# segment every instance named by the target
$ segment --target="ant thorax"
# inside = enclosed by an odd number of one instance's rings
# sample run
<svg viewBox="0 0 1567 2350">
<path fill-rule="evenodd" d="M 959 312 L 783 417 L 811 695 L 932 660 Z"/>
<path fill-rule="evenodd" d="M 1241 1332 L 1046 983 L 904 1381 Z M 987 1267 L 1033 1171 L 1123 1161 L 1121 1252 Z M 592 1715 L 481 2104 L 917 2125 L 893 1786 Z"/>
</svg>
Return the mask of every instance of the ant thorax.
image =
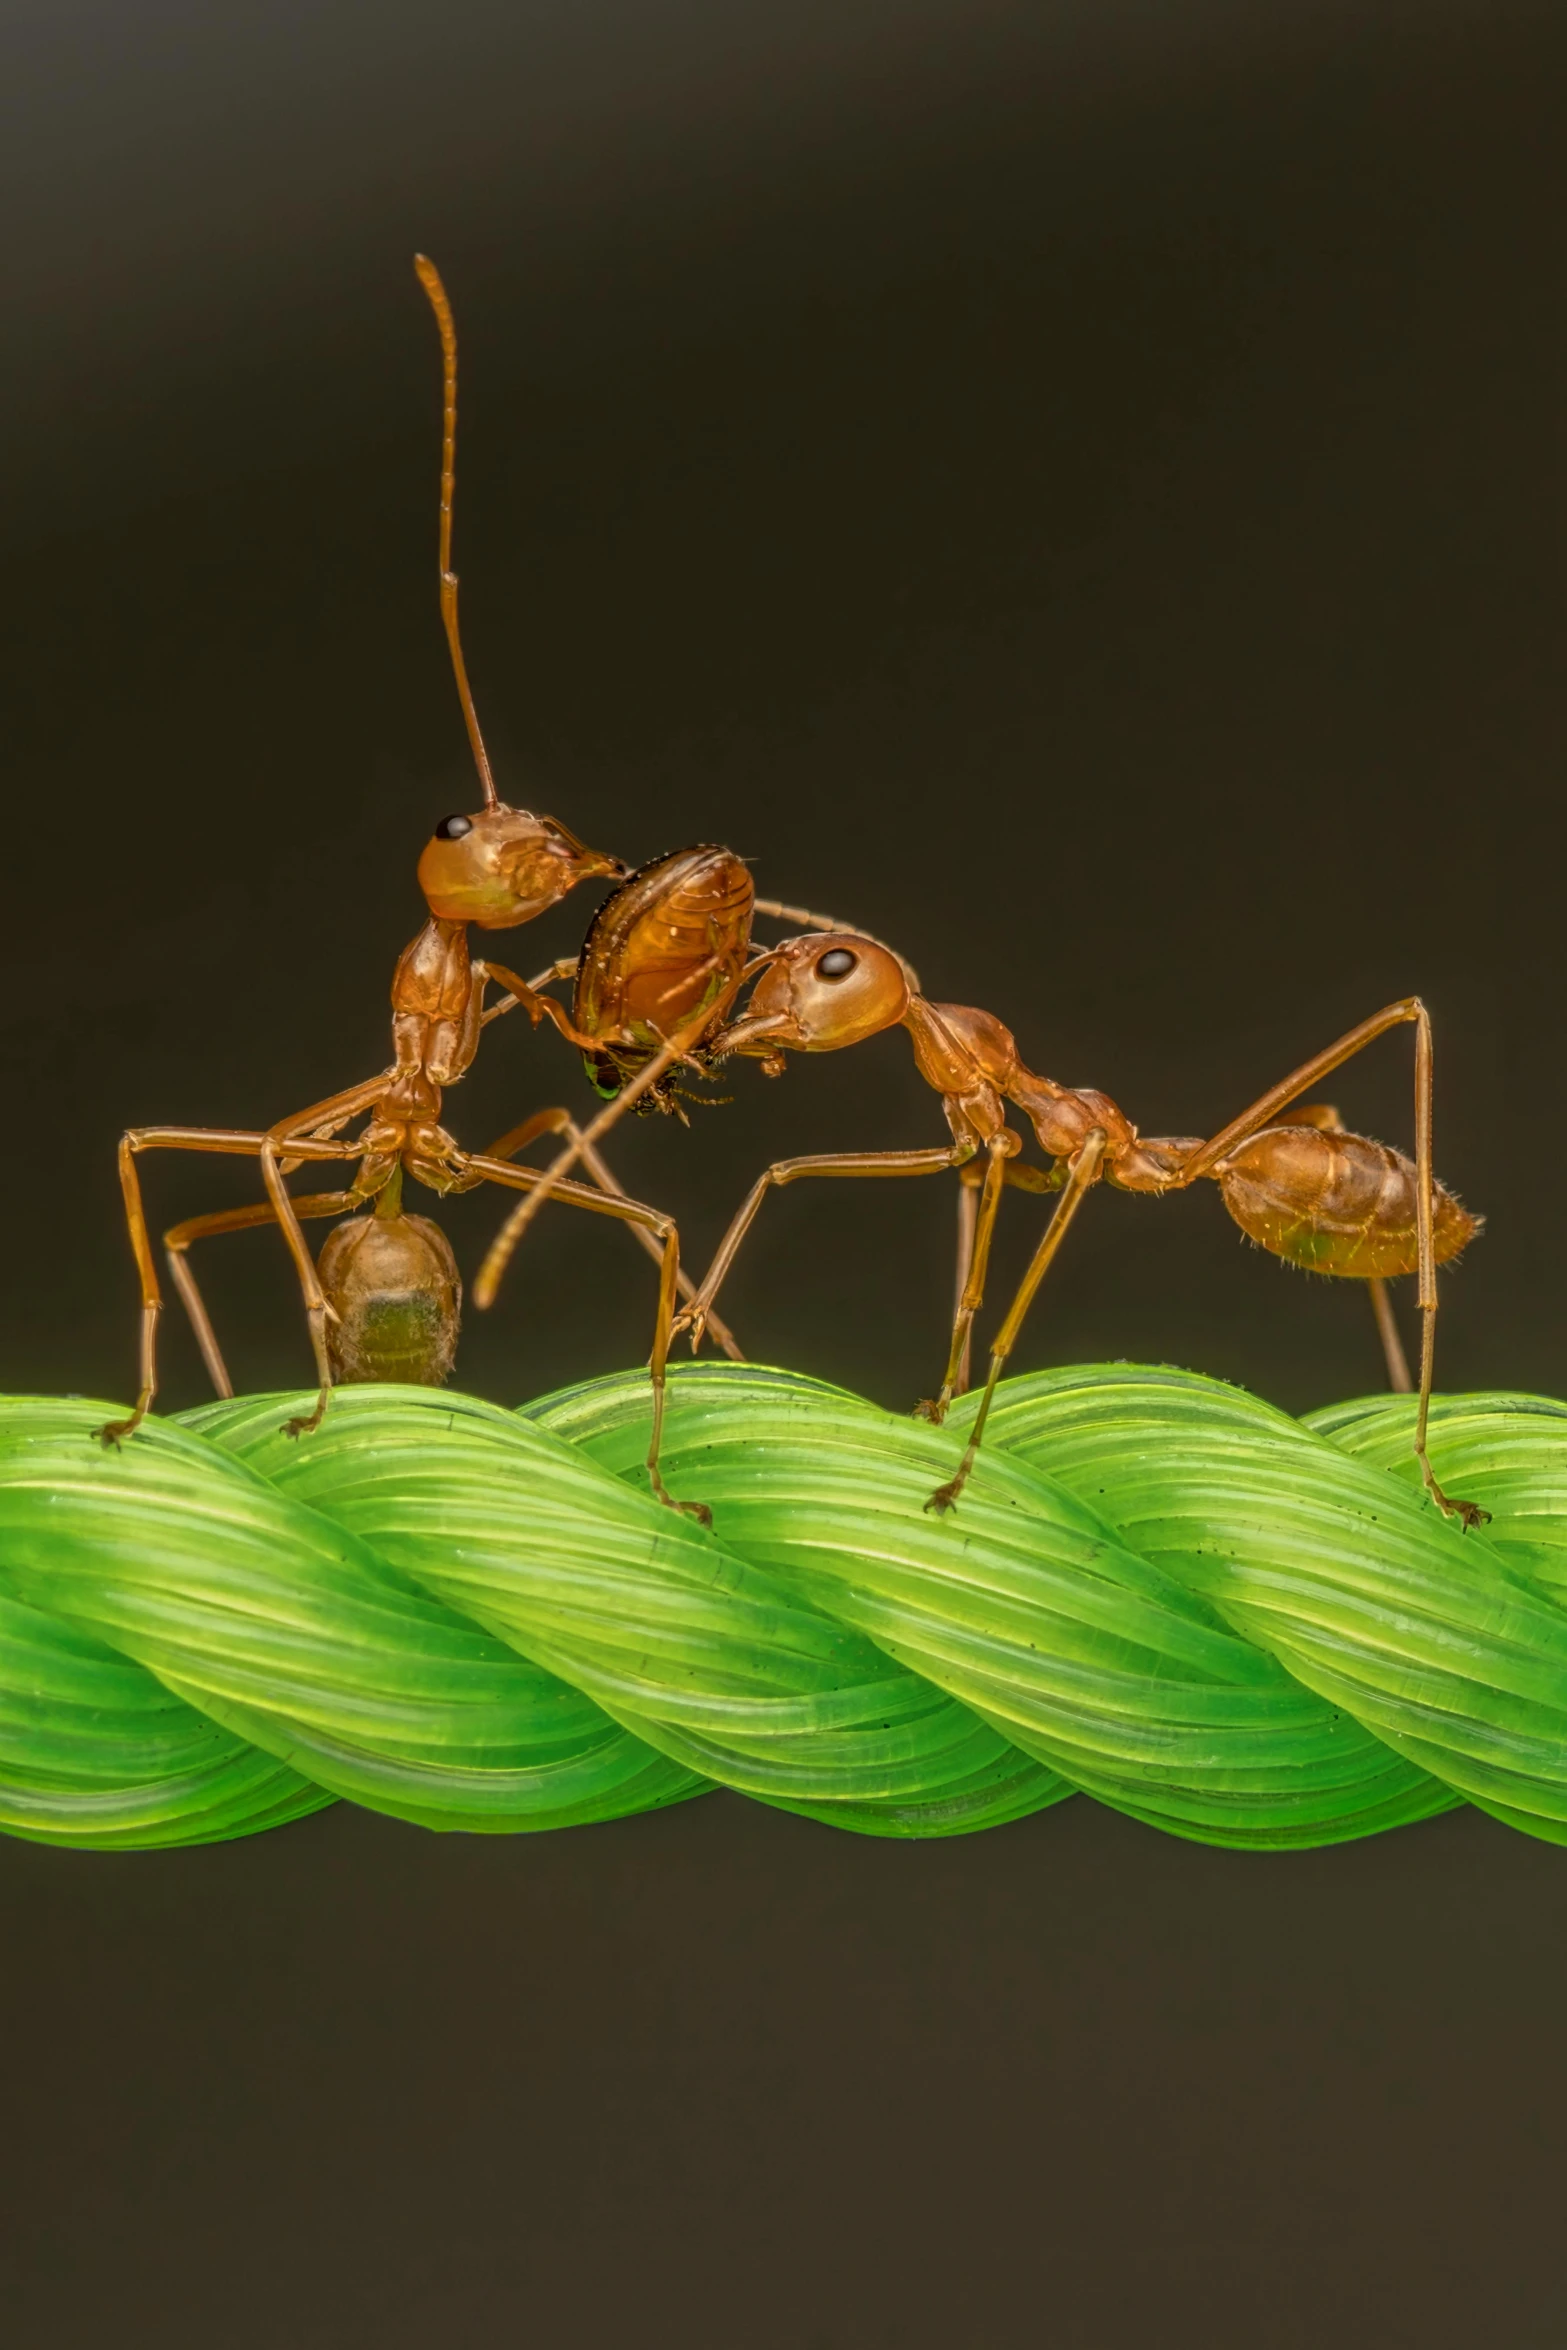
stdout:
<svg viewBox="0 0 1567 2350">
<path fill-rule="evenodd" d="M 464 1075 L 475 1057 L 480 1037 L 485 966 L 472 961 L 465 924 L 434 917 L 405 950 L 398 963 L 392 985 L 394 1050 L 399 1073 L 422 1072 L 439 1088 L 455 1083 Z"/>
<path fill-rule="evenodd" d="M 964 1095 L 987 1083 L 1002 1092 L 1019 1064 L 1013 1034 L 994 1016 L 972 1007 L 932 1003 L 914 996 L 903 1019 L 913 1042 L 916 1064 L 925 1082 L 942 1095 Z"/>
<path fill-rule="evenodd" d="M 394 1014 L 419 1015 L 431 1020 L 460 1018 L 466 1006 L 472 983 L 472 965 L 466 924 L 436 917 L 431 919 L 404 951 L 397 964 L 391 991 Z"/>
</svg>

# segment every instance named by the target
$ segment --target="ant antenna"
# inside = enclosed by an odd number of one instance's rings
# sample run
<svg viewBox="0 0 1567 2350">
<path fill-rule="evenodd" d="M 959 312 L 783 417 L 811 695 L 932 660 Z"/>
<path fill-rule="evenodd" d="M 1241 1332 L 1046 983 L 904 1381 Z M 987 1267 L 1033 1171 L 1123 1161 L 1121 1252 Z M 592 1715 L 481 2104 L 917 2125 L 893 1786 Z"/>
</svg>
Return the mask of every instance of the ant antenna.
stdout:
<svg viewBox="0 0 1567 2350">
<path fill-rule="evenodd" d="M 439 544 L 440 604 L 461 705 L 487 808 L 498 804 L 498 796 L 476 713 L 461 646 L 458 619 L 458 579 L 451 567 L 452 520 L 455 473 L 457 351 L 454 321 L 446 291 L 435 265 L 420 253 L 414 257 L 415 270 L 434 311 L 440 333 L 444 365 L 444 400 Z"/>
</svg>

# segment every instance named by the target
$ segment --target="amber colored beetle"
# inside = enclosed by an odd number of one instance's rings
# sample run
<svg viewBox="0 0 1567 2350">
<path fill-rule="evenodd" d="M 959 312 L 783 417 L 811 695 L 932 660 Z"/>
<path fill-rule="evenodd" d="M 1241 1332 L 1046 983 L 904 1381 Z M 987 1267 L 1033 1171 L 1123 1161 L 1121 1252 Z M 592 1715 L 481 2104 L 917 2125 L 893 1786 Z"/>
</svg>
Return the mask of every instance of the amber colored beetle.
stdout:
<svg viewBox="0 0 1567 2350">
<path fill-rule="evenodd" d="M 661 1051 L 671 1036 L 696 1020 L 702 1024 L 732 1002 L 750 960 L 755 893 L 749 869 L 737 855 L 720 845 L 697 845 L 667 854 L 639 868 L 605 899 L 588 930 L 576 972 L 571 1015 L 574 1028 L 590 1042 L 584 1056 L 589 1079 L 600 1094 L 612 1099 Z M 640 1112 L 678 1111 L 677 1063 L 635 1100 Z"/>
</svg>

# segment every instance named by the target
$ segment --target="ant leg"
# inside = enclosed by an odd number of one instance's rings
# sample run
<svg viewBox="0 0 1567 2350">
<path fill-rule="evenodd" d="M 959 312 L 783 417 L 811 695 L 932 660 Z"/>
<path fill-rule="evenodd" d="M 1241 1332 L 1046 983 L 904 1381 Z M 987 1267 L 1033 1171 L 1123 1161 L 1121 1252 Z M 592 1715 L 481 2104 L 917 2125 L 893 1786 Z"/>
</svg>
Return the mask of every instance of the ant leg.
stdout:
<svg viewBox="0 0 1567 2350">
<path fill-rule="evenodd" d="M 325 1414 L 333 1382 L 325 1330 L 330 1309 L 321 1286 L 314 1258 L 305 1239 L 294 1204 L 286 1188 L 280 1166 L 279 1145 L 275 1134 L 268 1134 L 262 1145 L 260 1159 L 262 1175 L 275 1213 L 299 1277 L 318 1382 L 317 1402 L 311 1413 L 291 1418 L 285 1425 L 285 1433 L 295 1438 L 316 1430 Z"/>
<path fill-rule="evenodd" d="M 652 1489 L 661 1503 L 695 1517 L 703 1525 L 712 1526 L 711 1512 L 703 1503 L 674 1501 L 664 1484 L 659 1465 L 666 1397 L 667 1366 L 679 1272 L 678 1232 L 671 1221 L 664 1246 L 654 1338 L 649 1364 L 653 1401 L 649 1448 L 645 1463 Z"/>
<path fill-rule="evenodd" d="M 956 1284 L 954 1313 L 960 1313 L 969 1269 L 972 1260 L 978 1201 L 977 1196 L 982 1176 L 970 1161 L 960 1172 L 958 1195 L 958 1242 L 956 1256 Z M 966 1393 L 970 1384 L 972 1361 L 972 1328 L 965 1333 L 954 1386 L 954 1394 Z"/>
<path fill-rule="evenodd" d="M 541 1018 L 547 1017 L 566 1041 L 581 1050 L 591 1052 L 596 1048 L 596 1040 L 578 1030 L 562 1006 L 503 965 L 487 960 L 488 974 L 509 993 L 481 1017 L 481 1022 L 520 1005 L 529 1015 L 535 1026 Z M 559 975 L 558 967 L 552 967 L 551 977 Z M 567 969 L 575 973 L 574 961 Z"/>
<path fill-rule="evenodd" d="M 1396 1393 L 1412 1393 L 1414 1384 L 1393 1310 L 1390 1287 L 1384 1277 L 1367 1277 L 1365 1284 L 1386 1366 L 1389 1388 Z M 1343 1133 L 1347 1131 L 1338 1109 L 1332 1104 L 1291 1105 L 1290 1122 L 1330 1133 Z"/>
<path fill-rule="evenodd" d="M 1018 1147 L 1015 1136 L 1005 1129 L 988 1141 L 989 1162 L 984 1174 L 977 1215 L 970 1214 L 971 1243 L 960 1277 L 958 1299 L 947 1365 L 939 1397 L 916 1406 L 917 1416 L 939 1425 L 945 1418 L 950 1402 L 965 1384 L 973 1322 L 983 1300 L 989 1256 L 1009 1158 Z M 965 1185 L 962 1198 L 972 1200 L 972 1192 Z"/>
<path fill-rule="evenodd" d="M 528 981 L 517 984 L 516 976 L 491 963 L 489 967 L 500 983 L 511 991 L 486 1008 L 481 1015 L 481 1028 L 522 1005 L 529 1007 L 531 1017 L 532 1000 L 547 986 L 565 978 L 575 977 L 579 960 L 572 956 L 558 959 Z"/>
<path fill-rule="evenodd" d="M 564 1202 L 646 1229 L 660 1241 L 660 1285 L 654 1337 L 649 1365 L 653 1394 L 653 1419 L 646 1465 L 654 1495 L 667 1506 L 710 1526 L 712 1513 L 700 1502 L 675 1500 L 665 1487 L 659 1465 L 664 1411 L 667 1364 L 679 1275 L 679 1231 L 673 1219 L 619 1193 L 595 1191 L 571 1182 L 556 1182 L 553 1193 Z M 525 1169 L 488 1155 L 461 1154 L 462 1170 L 510 1188 L 530 1191 L 546 1181 L 548 1171 Z"/>
<path fill-rule="evenodd" d="M 325 1099 L 268 1131 L 288 1138 L 289 1146 L 283 1157 L 283 1173 L 288 1173 L 312 1154 L 294 1147 L 296 1142 L 325 1142 L 363 1110 L 371 1108 L 383 1097 L 396 1072 L 396 1068 Z"/>
<path fill-rule="evenodd" d="M 973 1250 L 979 1191 L 984 1179 L 984 1172 L 970 1160 L 961 1168 L 958 1198 L 958 1242 L 956 1260 L 955 1314 L 960 1311 Z M 1006 1161 L 1004 1184 L 1043 1194 L 1059 1190 L 1065 1173 L 1058 1168 L 1043 1171 L 1012 1157 Z M 957 1375 L 951 1387 L 954 1397 L 966 1393 L 971 1383 L 972 1353 L 972 1326 L 964 1335 Z"/>
<path fill-rule="evenodd" d="M 482 1308 L 492 1303 L 509 1260 L 529 1224 L 552 1193 L 555 1186 L 588 1151 L 642 1096 L 652 1090 L 675 1063 L 683 1061 L 703 1074 L 703 1065 L 692 1058 L 690 1049 L 721 1021 L 738 990 L 774 957 L 764 954 L 730 977 L 715 1000 L 698 1008 L 683 1025 L 663 1041 L 653 1057 L 582 1130 L 572 1129 L 573 1138 L 542 1175 L 537 1188 L 517 1204 L 492 1243 L 475 1285 L 475 1302 Z M 580 1037 L 560 1013 L 555 1022 L 564 1034 L 591 1048 L 593 1040 Z M 544 1010 L 555 1016 L 558 1009 L 542 998 Z M 700 969 L 717 968 L 716 953 Z"/>
<path fill-rule="evenodd" d="M 312 1412 L 285 1422 L 285 1433 L 295 1438 L 318 1429 L 327 1407 L 333 1382 L 325 1328 L 333 1310 L 326 1301 L 312 1255 L 284 1179 L 289 1169 L 305 1160 L 324 1156 L 358 1159 L 361 1155 L 359 1143 L 323 1141 L 321 1135 L 333 1133 L 363 1109 L 373 1108 L 385 1095 L 387 1080 L 384 1073 L 274 1125 L 263 1138 L 259 1154 L 262 1177 L 299 1278 L 318 1382 L 317 1402 Z"/>
<path fill-rule="evenodd" d="M 180 1293 L 215 1391 L 220 1397 L 231 1398 L 234 1392 L 218 1342 L 186 1253 L 195 1240 L 277 1222 L 270 1202 L 243 1209 L 214 1213 L 186 1220 L 165 1232 L 163 1242 L 169 1273 Z M 295 1198 L 295 1211 L 304 1221 L 346 1212 L 353 1204 L 352 1193 L 340 1192 Z"/>
<path fill-rule="evenodd" d="M 140 1425 L 157 1393 L 156 1332 L 163 1305 L 135 1160 L 140 1150 L 159 1146 L 227 1154 L 247 1154 L 260 1149 L 261 1135 L 229 1131 L 169 1128 L 131 1130 L 122 1135 L 118 1151 L 118 1169 L 128 1228 L 139 1279 L 141 1298 L 138 1399 L 129 1417 L 107 1424 L 96 1432 L 103 1444 L 117 1446 Z"/>
<path fill-rule="evenodd" d="M 1212 1174 L 1223 1158 L 1275 1121 L 1281 1111 L 1395 1025 L 1412 1024 L 1416 1030 L 1414 1082 L 1418 1307 L 1422 1317 L 1421 1364 L 1413 1448 L 1427 1493 L 1444 1515 L 1457 1517 L 1465 1529 L 1488 1521 L 1489 1512 L 1444 1493 L 1427 1456 L 1429 1406 L 1434 1375 L 1435 1330 L 1438 1307 L 1434 1245 L 1433 1094 L 1433 1053 L 1430 1017 L 1420 998 L 1403 999 L 1372 1016 L 1282 1080 L 1230 1124 L 1185 1159 L 1166 1188 L 1184 1188 L 1200 1177 Z"/>
<path fill-rule="evenodd" d="M 690 1330 L 695 1351 L 712 1304 L 769 1190 L 807 1176 L 870 1177 L 924 1175 L 956 1168 L 972 1155 L 972 1145 L 954 1144 L 942 1148 L 897 1152 L 818 1155 L 777 1162 L 758 1178 L 727 1230 L 695 1298 L 676 1325 Z"/>
<path fill-rule="evenodd" d="M 140 1378 L 137 1403 L 126 1420 L 108 1423 L 96 1433 L 106 1445 L 116 1445 L 135 1431 L 145 1417 L 157 1392 L 156 1335 L 163 1304 L 136 1166 L 137 1155 L 148 1149 L 179 1149 L 203 1154 L 248 1156 L 261 1154 L 267 1140 L 262 1134 L 233 1130 L 173 1127 L 127 1130 L 119 1145 L 118 1168 L 129 1233 L 141 1291 Z M 310 1141 L 300 1145 L 301 1155 L 314 1158 L 355 1156 L 354 1146 Z"/>
<path fill-rule="evenodd" d="M 599 1189 L 617 1196 L 627 1196 L 596 1147 L 586 1141 L 567 1110 L 553 1107 L 535 1113 L 490 1146 L 485 1156 L 508 1161 L 544 1132 L 563 1134 L 579 1148 L 581 1159 Z M 727 1325 L 715 1314 L 709 1316 L 708 1328 L 731 1362 L 744 1362 L 745 1358 Z M 630 1226 L 631 1234 L 655 1263 L 662 1263 L 662 1249 L 650 1231 L 640 1226 Z M 683 1267 L 679 1275 L 679 1294 L 687 1301 L 695 1299 L 696 1286 Z"/>
<path fill-rule="evenodd" d="M 1412 1393 L 1414 1383 L 1393 1309 L 1390 1285 L 1385 1278 L 1371 1277 L 1366 1285 L 1384 1356 L 1390 1390 L 1395 1393 Z"/>
<path fill-rule="evenodd" d="M 1434 1178 L 1432 1144 L 1433 1104 L 1433 1055 L 1429 1017 L 1421 1005 L 1417 1024 L 1415 1066 L 1418 1266 L 1418 1303 L 1422 1316 L 1421 1355 L 1414 1449 L 1427 1492 L 1444 1515 L 1457 1517 L 1463 1530 L 1490 1522 L 1490 1513 L 1477 1505 L 1446 1495 L 1435 1475 L 1427 1454 L 1429 1409 L 1434 1377 L 1434 1354 L 1438 1301 L 1434 1247 Z"/>
<path fill-rule="evenodd" d="M 711 1023 L 715 1013 L 711 1007 L 702 1011 L 664 1043 L 650 1061 L 579 1131 L 547 1169 L 533 1175 L 529 1197 L 519 1201 L 494 1239 L 473 1287 L 474 1303 L 482 1309 L 492 1304 L 507 1266 L 528 1225 L 572 1167 L 677 1061 L 687 1058 L 687 1048 Z"/>
<path fill-rule="evenodd" d="M 545 1133 L 559 1134 L 574 1126 L 569 1111 L 560 1107 L 548 1107 L 538 1111 L 508 1130 L 482 1154 L 486 1158 L 509 1160 Z"/>
<path fill-rule="evenodd" d="M 1062 1193 L 1003 1324 L 992 1344 L 986 1384 L 957 1474 L 930 1497 L 925 1507 L 940 1514 L 954 1505 L 972 1471 L 1001 1372 L 1015 1344 L 1030 1305 L 1061 1246 L 1081 1201 L 1097 1179 L 1107 1140 L 1103 1128 L 1092 1128 L 1070 1164 Z"/>
<path fill-rule="evenodd" d="M 508 992 L 484 1010 L 481 1025 L 522 1006 L 536 1023 L 541 1009 L 540 990 L 576 972 L 576 958 L 559 958 L 533 979 L 524 979 L 513 970 L 486 956 L 485 967 L 490 979 Z"/>
</svg>

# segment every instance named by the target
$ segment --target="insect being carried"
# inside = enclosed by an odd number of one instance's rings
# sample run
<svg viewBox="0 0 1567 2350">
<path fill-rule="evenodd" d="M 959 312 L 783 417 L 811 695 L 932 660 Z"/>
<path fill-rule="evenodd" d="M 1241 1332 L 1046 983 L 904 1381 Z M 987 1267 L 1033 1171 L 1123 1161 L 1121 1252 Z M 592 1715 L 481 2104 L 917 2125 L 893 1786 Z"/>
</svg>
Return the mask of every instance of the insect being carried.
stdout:
<svg viewBox="0 0 1567 2350">
<path fill-rule="evenodd" d="M 713 1097 L 691 1093 L 683 1078 L 712 1074 L 713 1044 L 741 988 L 770 964 L 772 952 L 753 953 L 752 925 L 755 914 L 809 924 L 820 933 L 842 928 L 835 918 L 755 896 L 750 870 L 732 850 L 701 843 L 651 860 L 604 899 L 576 962 L 559 963 L 549 976 L 575 980 L 570 1015 L 546 997 L 544 1008 L 564 1035 L 581 1046 L 589 1081 L 612 1106 L 580 1134 L 560 1117 L 569 1142 L 538 1188 L 518 1202 L 491 1246 L 475 1285 L 475 1304 L 490 1306 L 521 1235 L 558 1180 L 580 1156 L 592 1166 L 593 1139 L 628 1110 L 685 1117 L 687 1101 L 713 1107 Z M 708 1318 L 715 1336 L 737 1357 L 728 1335 Z"/>
<path fill-rule="evenodd" d="M 921 1412 L 938 1423 L 964 1385 L 971 1326 L 981 1305 L 995 1222 L 1004 1185 L 1062 1195 L 991 1349 L 986 1387 L 958 1473 L 930 1499 L 938 1511 L 954 1504 L 972 1468 L 998 1378 L 1017 1341 L 1025 1315 L 1088 1190 L 1098 1181 L 1156 1197 L 1213 1178 L 1233 1219 L 1261 1247 L 1303 1268 L 1378 1284 L 1400 1274 L 1417 1273 L 1422 1343 L 1414 1449 L 1427 1490 L 1440 1508 L 1469 1526 L 1485 1514 L 1441 1491 L 1426 1453 L 1426 1428 L 1434 1365 L 1437 1265 L 1456 1257 L 1480 1225 L 1434 1178 L 1431 1159 L 1432 1061 L 1430 1020 L 1419 998 L 1403 999 L 1372 1016 L 1274 1086 L 1212 1138 L 1144 1138 L 1107 1094 L 1062 1086 L 1027 1069 L 1002 1022 L 980 1009 L 927 1002 L 899 955 L 859 933 L 795 937 L 773 950 L 742 1017 L 687 1041 L 710 1067 L 733 1055 L 756 1057 L 768 1074 L 782 1074 L 787 1053 L 839 1051 L 900 1024 L 910 1032 L 919 1073 L 941 1097 L 952 1140 L 942 1148 L 821 1154 L 775 1162 L 760 1176 L 735 1215 L 689 1308 L 676 1322 L 697 1340 L 725 1277 L 769 1190 L 806 1177 L 917 1177 L 985 1160 L 942 1387 Z M 1415 1160 L 1347 1130 L 1326 1105 L 1291 1106 L 1375 1039 L 1402 1023 L 1415 1026 Z M 1018 1163 L 1022 1139 L 1005 1121 L 1008 1101 L 1024 1111 L 1052 1165 L 1043 1170 Z M 1373 1291 L 1395 1385 L 1408 1383 L 1384 1291 Z M 549 1172 L 565 1172 L 573 1156 L 568 1149 Z"/>
<path fill-rule="evenodd" d="M 133 1413 L 100 1432 L 114 1444 L 134 1433 L 157 1393 L 156 1336 L 162 1303 L 136 1164 L 148 1149 L 177 1149 L 257 1158 L 267 1193 L 265 1204 L 190 1221 L 167 1235 L 171 1264 L 219 1392 L 230 1392 L 220 1351 L 186 1259 L 193 1238 L 275 1220 L 282 1230 L 301 1283 L 320 1389 L 313 1412 L 288 1424 L 295 1436 L 319 1425 L 335 1378 L 353 1373 L 368 1347 L 379 1369 L 402 1356 L 438 1378 L 455 1337 L 457 1285 L 450 1251 L 433 1225 L 400 1212 L 404 1174 L 440 1194 L 487 1182 L 523 1192 L 544 1178 L 510 1160 L 534 1133 L 561 1125 L 565 1113 L 543 1112 L 484 1154 L 465 1153 L 440 1124 L 443 1091 L 466 1075 L 486 1022 L 517 1006 L 568 1027 L 558 1009 L 516 973 L 470 954 L 469 925 L 492 931 L 520 927 L 558 902 L 582 880 L 625 875 L 622 861 L 586 847 L 556 820 L 511 807 L 499 799 L 468 682 L 458 629 L 458 581 L 450 566 L 456 406 L 456 340 L 449 304 L 435 266 L 421 256 L 415 266 L 438 321 L 445 364 L 439 560 L 442 615 L 484 804 L 439 822 L 417 866 L 429 919 L 398 961 L 391 989 L 394 1062 L 377 1075 L 258 1132 L 182 1127 L 132 1129 L 119 1144 L 120 1176 L 142 1299 L 140 1389 Z M 570 1204 L 625 1222 L 652 1242 L 662 1271 L 652 1357 L 656 1421 L 650 1462 L 653 1490 L 668 1501 L 656 1468 L 664 1363 L 680 1273 L 677 1230 L 671 1218 L 618 1192 L 572 1184 L 557 1187 Z M 351 1185 L 342 1191 L 292 1200 L 284 1178 L 303 1164 L 358 1161 Z M 300 1220 L 359 1209 L 373 1202 L 376 1216 L 330 1236 L 317 1267 Z M 486 1009 L 491 980 L 509 992 Z M 342 1131 L 363 1115 L 368 1122 L 353 1140 Z"/>
</svg>

